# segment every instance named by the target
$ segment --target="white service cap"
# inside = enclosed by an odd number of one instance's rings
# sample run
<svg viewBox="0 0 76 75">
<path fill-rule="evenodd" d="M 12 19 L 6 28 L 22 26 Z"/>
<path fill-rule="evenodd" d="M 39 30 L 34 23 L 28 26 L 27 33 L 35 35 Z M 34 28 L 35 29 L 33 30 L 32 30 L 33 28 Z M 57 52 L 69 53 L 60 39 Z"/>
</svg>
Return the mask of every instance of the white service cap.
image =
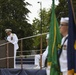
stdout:
<svg viewBox="0 0 76 75">
<path fill-rule="evenodd" d="M 69 23 L 67 22 L 69 22 L 69 18 L 67 17 L 62 18 L 64 17 L 62 17 L 60 21 L 61 22 Z"/>
<path fill-rule="evenodd" d="M 49 34 L 47 34 L 46 37 L 46 39 L 49 39 Z"/>
<path fill-rule="evenodd" d="M 5 29 L 6 34 L 7 32 L 11 32 L 13 30 L 11 29 Z"/>
</svg>

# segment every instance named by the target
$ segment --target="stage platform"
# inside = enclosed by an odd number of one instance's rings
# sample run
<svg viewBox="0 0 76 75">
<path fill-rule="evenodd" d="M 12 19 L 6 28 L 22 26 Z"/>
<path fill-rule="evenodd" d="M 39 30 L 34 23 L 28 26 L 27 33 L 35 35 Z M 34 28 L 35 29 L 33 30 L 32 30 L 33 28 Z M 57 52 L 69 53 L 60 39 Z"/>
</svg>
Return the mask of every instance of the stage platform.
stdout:
<svg viewBox="0 0 76 75">
<path fill-rule="evenodd" d="M 0 69 L 0 75 L 46 75 L 46 70 L 45 70 L 41 69 L 43 70 L 37 69 Z"/>
</svg>

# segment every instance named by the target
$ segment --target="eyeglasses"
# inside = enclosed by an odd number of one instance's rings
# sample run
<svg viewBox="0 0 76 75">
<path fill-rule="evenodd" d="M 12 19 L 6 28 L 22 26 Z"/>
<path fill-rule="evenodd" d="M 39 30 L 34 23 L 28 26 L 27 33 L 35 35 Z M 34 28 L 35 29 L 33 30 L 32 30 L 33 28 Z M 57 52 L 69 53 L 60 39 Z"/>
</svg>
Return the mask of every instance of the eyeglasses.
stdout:
<svg viewBox="0 0 76 75">
<path fill-rule="evenodd" d="M 59 25 L 62 26 L 67 26 L 69 25 L 61 24 Z"/>
</svg>

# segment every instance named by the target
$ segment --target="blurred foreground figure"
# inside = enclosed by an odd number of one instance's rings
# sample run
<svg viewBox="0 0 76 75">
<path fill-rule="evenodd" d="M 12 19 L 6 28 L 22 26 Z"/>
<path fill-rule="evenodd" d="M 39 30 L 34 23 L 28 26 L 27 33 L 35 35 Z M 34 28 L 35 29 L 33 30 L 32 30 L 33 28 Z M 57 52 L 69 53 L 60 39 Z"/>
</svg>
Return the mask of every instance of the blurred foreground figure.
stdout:
<svg viewBox="0 0 76 75">
<path fill-rule="evenodd" d="M 42 57 L 42 69 L 45 65 L 45 63 L 48 53 L 48 44 L 49 34 L 47 34 L 46 38 L 47 46 L 45 51 L 43 52 Z M 36 65 L 35 69 L 40 69 L 40 55 L 35 55 L 35 65 Z"/>
</svg>

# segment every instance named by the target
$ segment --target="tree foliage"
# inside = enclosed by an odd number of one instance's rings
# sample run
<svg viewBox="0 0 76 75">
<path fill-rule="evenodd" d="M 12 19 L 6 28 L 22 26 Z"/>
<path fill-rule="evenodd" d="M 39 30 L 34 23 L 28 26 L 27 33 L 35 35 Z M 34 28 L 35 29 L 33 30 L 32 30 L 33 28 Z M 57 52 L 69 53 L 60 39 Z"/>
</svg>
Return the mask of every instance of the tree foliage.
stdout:
<svg viewBox="0 0 76 75">
<path fill-rule="evenodd" d="M 32 28 L 31 24 L 28 23 L 27 20 L 28 22 L 27 16 L 28 18 L 28 13 L 30 13 L 30 12 L 26 7 L 27 5 L 31 5 L 27 2 L 23 2 L 26 0 L 0 0 L 0 39 L 4 39 L 5 35 L 5 29 L 7 28 L 11 28 L 13 31 L 14 32 L 18 35 L 18 38 L 22 38 L 27 36 L 31 36 L 33 34 L 32 29 Z M 24 49 L 31 49 L 32 47 L 32 39 L 28 39 L 30 40 L 25 40 L 24 43 Z"/>
<path fill-rule="evenodd" d="M 59 22 L 60 20 L 60 18 L 63 17 L 68 17 L 68 4 L 67 0 L 59 0 L 59 4 L 57 5 L 55 11 L 56 9 L 55 13 L 56 11 L 56 15 Z"/>
<path fill-rule="evenodd" d="M 61 17 L 67 17 L 68 15 L 68 4 L 67 0 L 59 0 L 59 4 L 55 6 L 55 11 L 58 22 L 59 22 Z M 41 11 L 40 10 L 39 17 L 41 17 L 41 13 L 42 11 L 42 33 L 50 31 L 49 30 L 50 23 L 51 11 L 51 6 L 50 8 L 47 12 L 46 9 L 44 9 Z M 39 34 L 40 32 L 41 25 L 40 24 L 41 20 L 37 18 L 36 17 L 33 21 L 33 25 L 32 23 L 33 29 L 33 34 Z M 38 49 L 40 45 L 40 41 L 37 40 L 40 40 L 40 37 L 36 37 L 34 40 L 34 41 L 33 45 L 37 47 Z M 46 45 L 45 42 L 46 44 L 45 40 L 45 36 L 43 36 L 43 49 Z"/>
<path fill-rule="evenodd" d="M 36 35 L 41 33 L 41 27 L 42 29 L 42 33 L 45 33 L 49 31 L 50 19 L 50 8 L 47 12 L 46 10 L 45 7 L 44 9 L 40 11 L 39 15 L 40 19 L 36 18 L 34 18 L 32 26 L 33 28 L 33 34 Z M 34 41 L 33 46 L 34 46 L 38 49 L 40 49 L 40 37 L 36 37 L 35 39 L 34 37 Z M 46 46 L 46 38 L 45 40 L 46 36 L 42 36 L 42 40 L 43 48 L 47 47 Z M 42 28 L 41 25 L 41 23 L 42 24 Z M 42 19 L 41 18 L 42 15 Z M 41 15 L 41 13 L 42 13 L 42 14 Z M 42 23 L 41 22 L 42 20 Z"/>
</svg>

